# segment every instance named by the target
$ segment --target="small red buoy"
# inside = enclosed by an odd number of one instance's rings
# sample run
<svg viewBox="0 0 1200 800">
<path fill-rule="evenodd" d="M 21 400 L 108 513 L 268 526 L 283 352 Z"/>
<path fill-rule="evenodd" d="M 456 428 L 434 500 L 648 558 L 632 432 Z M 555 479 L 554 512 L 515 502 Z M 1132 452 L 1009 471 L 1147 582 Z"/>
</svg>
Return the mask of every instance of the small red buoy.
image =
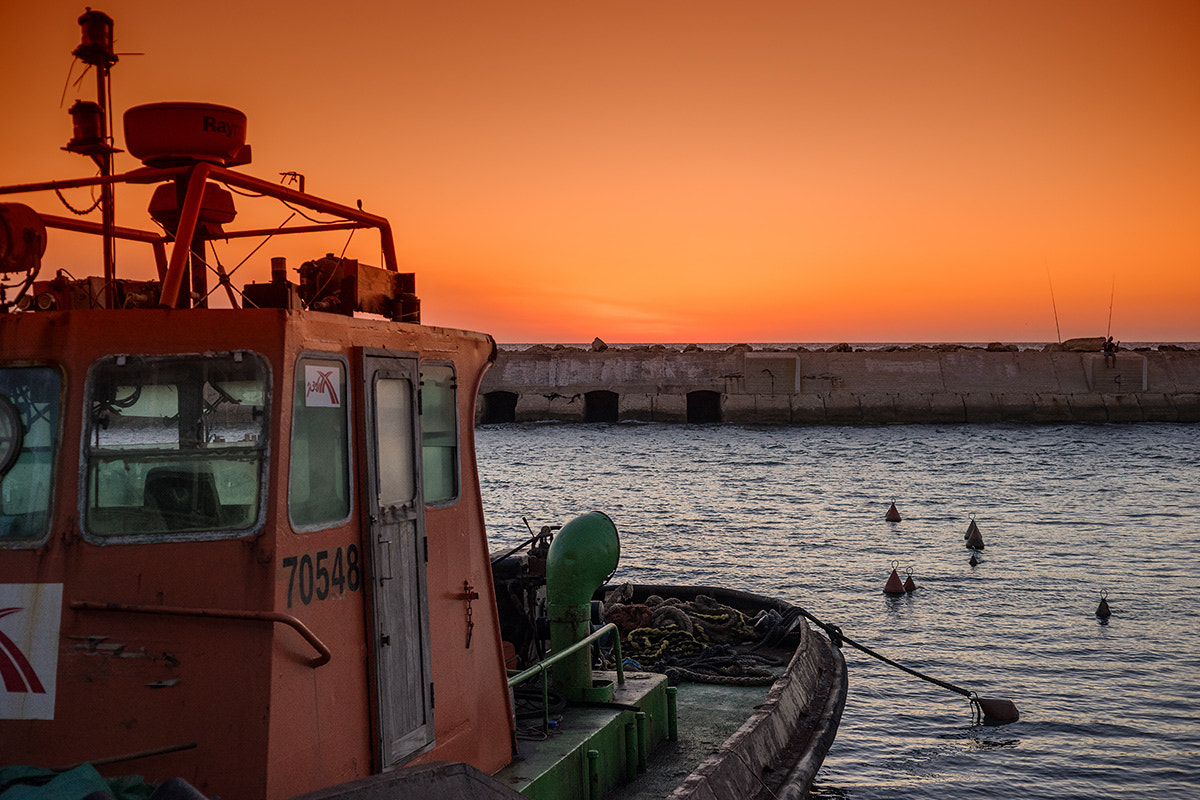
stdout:
<svg viewBox="0 0 1200 800">
<path fill-rule="evenodd" d="M 984 543 L 982 535 L 972 515 L 968 528 L 964 536 L 966 543 L 966 547 L 977 550 L 984 550 Z"/>
<path fill-rule="evenodd" d="M 1096 616 L 1102 620 L 1106 620 L 1110 617 L 1112 613 L 1106 600 L 1107 593 L 1106 590 L 1102 590 L 1101 595 L 1101 599 L 1095 613 Z"/>
<path fill-rule="evenodd" d="M 888 511 L 885 516 L 885 519 L 890 522 L 897 522 L 901 520 L 901 517 L 893 500 Z"/>
<path fill-rule="evenodd" d="M 907 576 L 903 586 L 904 591 L 908 593 L 915 591 L 917 587 L 912 577 L 913 568 L 909 567 L 906 571 Z"/>
<path fill-rule="evenodd" d="M 894 561 L 892 563 L 893 569 L 885 584 L 883 591 L 886 594 L 902 595 L 906 592 L 897 572 L 898 562 Z"/>
</svg>

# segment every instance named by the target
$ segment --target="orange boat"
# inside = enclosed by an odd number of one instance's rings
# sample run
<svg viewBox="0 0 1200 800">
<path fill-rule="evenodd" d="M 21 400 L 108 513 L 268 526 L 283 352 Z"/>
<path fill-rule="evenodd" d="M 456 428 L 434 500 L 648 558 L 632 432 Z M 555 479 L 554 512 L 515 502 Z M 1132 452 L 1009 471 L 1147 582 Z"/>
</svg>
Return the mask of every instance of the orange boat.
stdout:
<svg viewBox="0 0 1200 800">
<path fill-rule="evenodd" d="M 590 618 L 620 550 L 612 520 L 595 512 L 531 538 L 529 553 L 496 559 L 508 572 L 493 578 L 472 441 L 477 389 L 496 352 L 488 335 L 422 325 L 414 275 L 399 272 L 389 223 L 381 217 L 246 174 L 245 116 L 231 108 L 197 103 L 154 103 L 125 112 L 125 145 L 141 166 L 115 173 L 104 89 L 112 63 L 111 18 L 89 10 L 78 56 L 97 68 L 100 103 L 76 104 L 71 149 L 98 163 L 99 177 L 0 187 L 0 301 L 0 766 L 0 789 L 50 783 L 84 765 L 99 776 L 142 775 L 151 786 L 226 798 L 438 796 L 470 785 L 477 796 L 594 797 L 654 769 L 653 746 L 676 736 L 676 700 L 665 675 L 641 671 L 620 654 L 616 627 Z M 835 733 L 846 691 L 842 655 L 783 603 L 750 595 L 658 587 L 678 603 L 715 602 L 746 620 L 787 622 L 768 645 L 784 658 L 728 727 L 734 762 L 757 764 L 755 779 L 806 789 Z M 319 253 L 295 270 L 273 257 L 270 281 L 235 289 L 215 252 L 226 243 L 332 231 L 372 233 L 384 266 Z M 525 684 L 542 686 L 541 733 L 603 729 L 535 775 L 535 745 L 522 739 L 515 699 Z M 41 264 L 48 235 L 84 234 L 101 243 L 101 275 Z M 8 198 L 52 200 L 53 193 L 84 186 L 99 190 L 99 223 L 53 214 Z M 117 226 L 112 212 L 117 186 L 155 186 L 149 210 L 162 231 Z M 293 210 L 314 222 L 276 228 L 235 228 L 240 204 L 251 201 Z M 116 266 L 115 241 L 140 242 L 157 278 L 124 279 Z M 593 722 L 568 724 L 571 712 L 550 709 L 551 689 Z M 210 308 L 210 278 L 232 308 Z M 498 607 L 497 583 L 507 603 L 521 587 L 525 605 Z M 645 608 L 645 590 L 623 602 Z"/>
</svg>

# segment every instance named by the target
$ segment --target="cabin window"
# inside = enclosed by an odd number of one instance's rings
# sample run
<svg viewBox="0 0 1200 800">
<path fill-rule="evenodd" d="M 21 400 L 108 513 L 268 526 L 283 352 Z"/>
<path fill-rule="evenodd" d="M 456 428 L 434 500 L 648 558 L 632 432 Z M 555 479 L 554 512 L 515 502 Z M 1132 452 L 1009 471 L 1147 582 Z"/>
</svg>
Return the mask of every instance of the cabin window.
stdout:
<svg viewBox="0 0 1200 800">
<path fill-rule="evenodd" d="M 269 414 L 269 369 L 261 356 L 239 352 L 167 357 L 110 356 L 93 364 L 89 377 L 90 411 L 86 438 L 87 475 L 84 506 L 85 527 L 88 533 L 112 539 L 139 538 L 148 534 L 169 534 L 174 538 L 211 538 L 252 530 L 260 520 Z"/>
<path fill-rule="evenodd" d="M 62 379 L 57 369 L 42 366 L 0 368 L 0 547 L 36 544 L 46 539 L 50 520 L 54 469 L 59 441 L 59 425 Z"/>
<path fill-rule="evenodd" d="M 306 355 L 297 361 L 294 385 L 290 468 L 289 473 L 289 514 L 293 528 L 313 530 L 345 521 L 350 515 L 351 484 L 349 474 L 350 455 L 346 361 L 334 356 Z"/>
<path fill-rule="evenodd" d="M 377 448 L 377 481 L 378 503 L 380 507 L 402 506 L 412 502 L 416 495 L 416 480 L 412 430 L 412 384 L 410 380 L 379 377 L 374 384 L 376 416 L 375 422 L 377 441 L 386 445 Z"/>
<path fill-rule="evenodd" d="M 421 398 L 422 460 L 425 500 L 427 504 L 445 503 L 456 499 L 459 492 L 457 430 L 457 389 L 453 365 L 443 364 L 423 364 L 420 372 Z"/>
</svg>

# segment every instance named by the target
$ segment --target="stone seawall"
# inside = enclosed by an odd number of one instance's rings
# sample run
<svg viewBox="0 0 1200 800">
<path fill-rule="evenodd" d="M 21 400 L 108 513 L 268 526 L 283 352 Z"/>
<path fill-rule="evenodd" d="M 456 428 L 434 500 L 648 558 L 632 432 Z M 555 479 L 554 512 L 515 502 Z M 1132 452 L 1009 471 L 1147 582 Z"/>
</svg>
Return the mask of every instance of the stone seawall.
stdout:
<svg viewBox="0 0 1200 800">
<path fill-rule="evenodd" d="M 600 346 L 590 350 L 560 346 L 501 351 L 480 386 L 479 423 L 519 421 L 635 421 L 753 424 L 880 424 L 1026 422 L 1043 423 L 1200 422 L 1200 351 L 1172 349 L 1121 351 L 1111 358 L 1094 350 L 1079 352 L 1054 345 L 1039 351 L 996 345 L 983 348 L 940 346 L 889 350 L 757 350 L 741 344 L 719 352 L 690 348 L 682 352 L 660 346 L 620 349 Z"/>
</svg>

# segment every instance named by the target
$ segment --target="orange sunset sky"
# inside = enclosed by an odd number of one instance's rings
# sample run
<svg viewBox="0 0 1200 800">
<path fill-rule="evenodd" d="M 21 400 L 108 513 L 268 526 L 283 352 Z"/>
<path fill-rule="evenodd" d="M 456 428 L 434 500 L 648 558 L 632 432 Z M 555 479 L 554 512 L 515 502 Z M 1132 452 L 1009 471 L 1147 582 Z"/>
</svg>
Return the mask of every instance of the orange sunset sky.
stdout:
<svg viewBox="0 0 1200 800">
<path fill-rule="evenodd" d="M 304 172 L 308 191 L 391 218 L 403 269 L 415 271 L 425 322 L 487 331 L 503 342 L 712 342 L 1047 341 L 1106 333 L 1125 341 L 1200 341 L 1200 4 L 1194 0 L 703 1 L 329 0 L 113 0 L 92 6 L 114 17 L 117 54 L 112 90 L 114 108 L 165 100 L 217 101 L 246 112 L 255 175 Z M 60 151 L 72 134 L 68 108 L 77 99 L 94 99 L 94 78 L 68 86 L 83 4 L 59 0 L 0 0 L 4 122 L 0 129 L 0 183 L 92 175 L 92 162 Z M 145 200 L 118 195 L 118 223 L 146 227 Z M 78 245 L 51 239 L 46 269 L 77 260 Z M 378 265 L 378 241 L 363 236 L 346 253 Z M 235 276 L 235 284 L 265 280 L 270 252 Z M 120 250 L 119 270 L 137 277 L 139 252 Z M 287 252 L 292 267 L 323 252 Z M 117 170 L 137 166 L 122 153 Z"/>
</svg>

